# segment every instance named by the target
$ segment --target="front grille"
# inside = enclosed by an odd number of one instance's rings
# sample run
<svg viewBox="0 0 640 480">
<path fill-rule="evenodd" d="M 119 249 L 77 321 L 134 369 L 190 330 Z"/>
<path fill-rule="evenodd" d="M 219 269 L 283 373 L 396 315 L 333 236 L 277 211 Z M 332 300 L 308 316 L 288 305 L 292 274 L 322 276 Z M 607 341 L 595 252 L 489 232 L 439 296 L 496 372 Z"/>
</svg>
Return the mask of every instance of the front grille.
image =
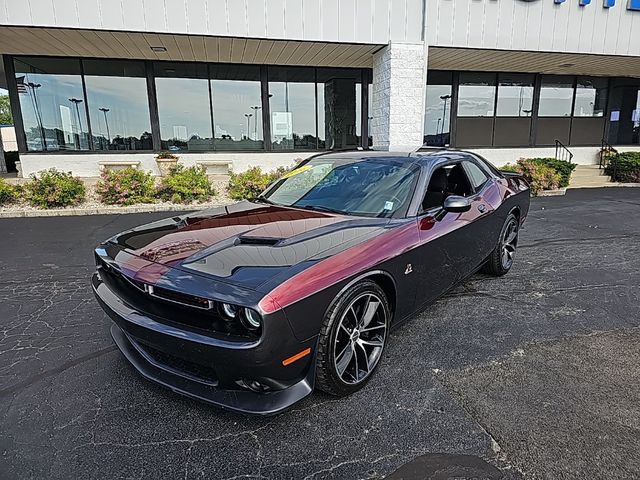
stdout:
<svg viewBox="0 0 640 480">
<path fill-rule="evenodd" d="M 216 372 L 213 368 L 209 367 L 185 360 L 181 358 L 168 354 L 148 345 L 142 343 L 136 342 L 140 349 L 161 367 L 166 367 L 166 369 L 175 373 L 190 377 L 203 383 L 214 386 L 218 385 L 218 377 Z"/>
<path fill-rule="evenodd" d="M 98 263 L 98 270 L 103 281 L 108 287 L 113 292 L 126 303 L 136 310 L 154 320 L 165 324 L 230 341 L 254 341 L 258 339 L 259 335 L 244 328 L 239 322 L 226 320 L 219 313 L 216 304 L 210 300 L 155 286 L 151 287 L 131 278 L 127 277 L 114 267 L 100 259 Z M 208 303 L 205 308 L 203 300 Z"/>
<path fill-rule="evenodd" d="M 161 287 L 153 286 L 147 286 L 147 292 L 152 296 L 160 298 L 165 300 L 182 304 L 202 309 L 209 310 L 214 309 L 214 302 L 205 298 L 166 289 Z"/>
</svg>

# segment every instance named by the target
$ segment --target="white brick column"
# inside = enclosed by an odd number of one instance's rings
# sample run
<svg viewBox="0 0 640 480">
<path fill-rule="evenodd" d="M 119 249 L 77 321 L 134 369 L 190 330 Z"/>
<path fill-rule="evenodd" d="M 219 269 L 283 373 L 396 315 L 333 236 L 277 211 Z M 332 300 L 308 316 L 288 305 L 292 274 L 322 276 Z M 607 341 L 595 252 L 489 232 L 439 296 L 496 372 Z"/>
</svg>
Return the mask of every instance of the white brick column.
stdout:
<svg viewBox="0 0 640 480">
<path fill-rule="evenodd" d="M 416 149 L 423 144 L 424 107 L 426 84 L 426 50 L 423 44 L 391 43 L 374 55 L 373 66 L 372 110 L 371 133 L 373 137 L 373 148 L 377 150 L 402 151 Z"/>
</svg>

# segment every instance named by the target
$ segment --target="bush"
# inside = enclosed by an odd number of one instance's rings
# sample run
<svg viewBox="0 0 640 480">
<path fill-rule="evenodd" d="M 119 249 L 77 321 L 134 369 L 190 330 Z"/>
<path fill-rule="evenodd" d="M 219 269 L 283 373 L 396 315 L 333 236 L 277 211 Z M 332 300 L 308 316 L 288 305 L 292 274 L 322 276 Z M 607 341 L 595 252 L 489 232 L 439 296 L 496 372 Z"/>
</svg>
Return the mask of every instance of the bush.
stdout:
<svg viewBox="0 0 640 480">
<path fill-rule="evenodd" d="M 238 174 L 232 173 L 231 174 L 228 186 L 228 191 L 230 198 L 238 200 L 257 198 L 269 185 L 287 172 L 287 168 L 281 167 L 272 172 L 264 172 L 258 167 L 252 167 L 246 171 Z"/>
<path fill-rule="evenodd" d="M 530 186 L 530 190 L 533 195 L 537 195 L 542 190 L 553 190 L 558 188 L 560 183 L 561 177 L 553 168 L 540 162 L 534 161 L 536 159 L 519 159 L 515 165 L 508 164 L 501 168 L 501 170 L 515 172 L 523 176 L 528 182 Z"/>
<path fill-rule="evenodd" d="M 154 203 L 154 180 L 152 174 L 132 167 L 128 167 L 120 170 L 106 170 L 102 172 L 101 179 L 96 186 L 96 193 L 102 202 L 109 205 L 119 205 L 124 206 L 139 203 Z"/>
<path fill-rule="evenodd" d="M 2 178 L 0 178 L 0 206 L 8 204 L 14 203 L 19 200 L 21 192 L 21 188 L 17 185 L 13 185 L 8 183 Z"/>
<path fill-rule="evenodd" d="M 155 158 L 158 159 L 168 159 L 177 160 L 180 158 L 179 157 L 169 152 L 161 152 L 157 154 Z"/>
<path fill-rule="evenodd" d="M 207 201 L 215 192 L 207 176 L 205 167 L 201 166 L 194 166 L 186 168 L 182 165 L 177 165 L 172 167 L 168 175 L 162 179 L 162 182 L 158 190 L 158 194 L 162 199 L 171 201 L 177 203 L 189 203 L 195 201 Z"/>
<path fill-rule="evenodd" d="M 569 184 L 571 175 L 573 171 L 577 165 L 566 161 L 553 158 L 531 158 L 530 161 L 553 168 L 560 176 L 559 186 L 560 188 L 567 187 Z"/>
<path fill-rule="evenodd" d="M 61 172 L 55 169 L 51 169 L 46 171 L 41 172 L 39 176 L 31 175 L 31 181 L 26 184 L 26 199 L 34 206 L 44 208 L 66 207 L 72 205 L 77 205 L 85 199 L 86 190 L 84 184 L 79 178 L 73 177 L 71 173 Z"/>
<path fill-rule="evenodd" d="M 611 158 L 610 162 L 605 169 L 605 173 L 611 177 L 613 181 L 625 183 L 640 183 L 640 152 L 623 152 L 625 153 L 620 153 Z"/>
</svg>

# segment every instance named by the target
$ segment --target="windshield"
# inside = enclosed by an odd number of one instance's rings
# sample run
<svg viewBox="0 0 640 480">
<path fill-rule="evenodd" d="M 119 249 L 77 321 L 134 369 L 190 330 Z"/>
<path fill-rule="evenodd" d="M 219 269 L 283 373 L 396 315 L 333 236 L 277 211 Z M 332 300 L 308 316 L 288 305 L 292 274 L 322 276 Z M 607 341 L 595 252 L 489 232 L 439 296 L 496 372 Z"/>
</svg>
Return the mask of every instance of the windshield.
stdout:
<svg viewBox="0 0 640 480">
<path fill-rule="evenodd" d="M 312 160 L 286 174 L 268 189 L 259 199 L 273 204 L 326 211 L 351 215 L 377 217 L 392 217 L 395 213 L 403 211 L 409 204 L 418 175 L 419 169 L 414 165 L 404 165 L 385 158 L 361 159 L 332 159 L 320 157 Z"/>
</svg>

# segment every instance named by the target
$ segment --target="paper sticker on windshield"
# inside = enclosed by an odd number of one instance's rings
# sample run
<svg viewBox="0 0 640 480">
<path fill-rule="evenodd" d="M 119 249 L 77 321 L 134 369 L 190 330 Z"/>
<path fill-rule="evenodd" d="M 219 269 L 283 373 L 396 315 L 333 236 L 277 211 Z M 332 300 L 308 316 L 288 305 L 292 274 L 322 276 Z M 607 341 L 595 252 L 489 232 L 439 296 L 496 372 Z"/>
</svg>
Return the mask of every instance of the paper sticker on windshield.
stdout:
<svg viewBox="0 0 640 480">
<path fill-rule="evenodd" d="M 384 210 L 388 210 L 389 211 L 393 209 L 394 202 L 390 201 L 386 201 L 384 206 Z"/>
<path fill-rule="evenodd" d="M 282 176 L 281 178 L 285 179 L 299 174 L 309 170 L 314 167 L 310 165 L 305 165 L 301 167 L 293 170 Z"/>
</svg>

